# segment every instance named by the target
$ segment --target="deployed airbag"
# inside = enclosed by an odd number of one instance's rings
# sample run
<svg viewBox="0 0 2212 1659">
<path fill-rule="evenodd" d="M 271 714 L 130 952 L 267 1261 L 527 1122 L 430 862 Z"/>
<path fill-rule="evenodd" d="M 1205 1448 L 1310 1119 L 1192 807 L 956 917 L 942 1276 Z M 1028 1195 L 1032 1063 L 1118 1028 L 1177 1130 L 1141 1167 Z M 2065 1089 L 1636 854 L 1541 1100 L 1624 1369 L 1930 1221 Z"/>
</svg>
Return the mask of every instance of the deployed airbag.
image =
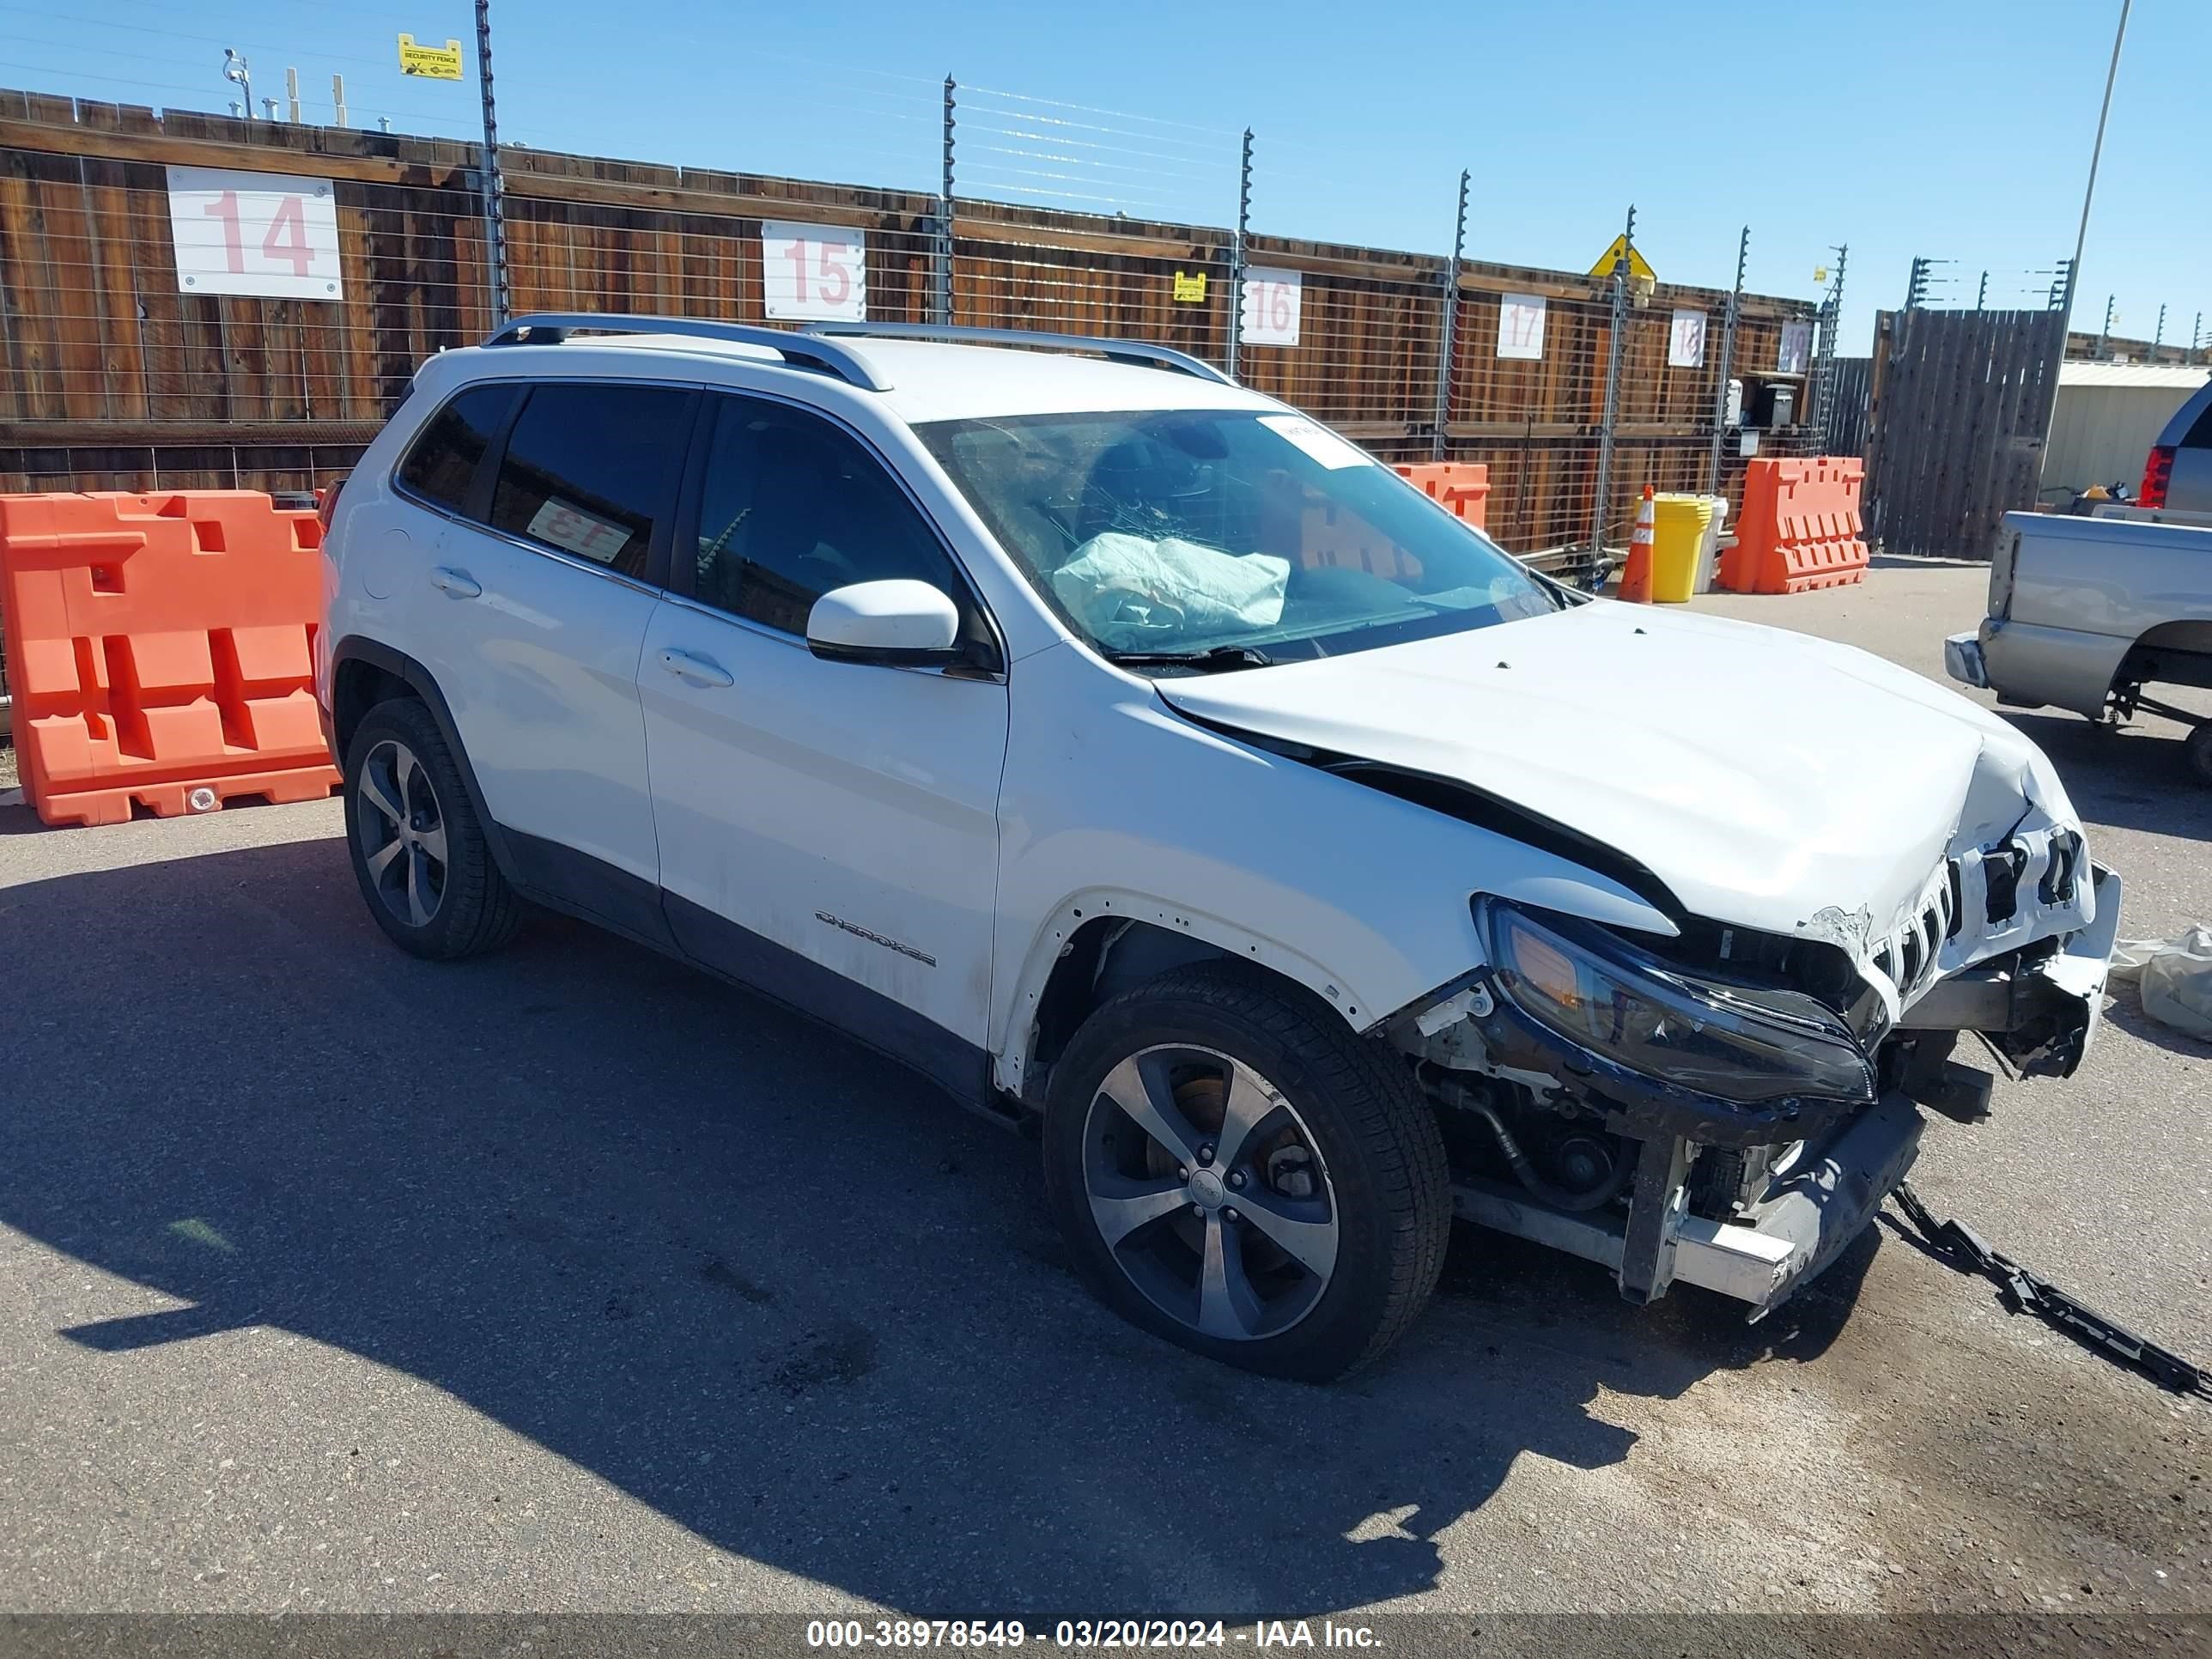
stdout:
<svg viewBox="0 0 2212 1659">
<path fill-rule="evenodd" d="M 1110 649 L 1149 650 L 1202 642 L 1212 637 L 1273 626 L 1281 619 L 1290 566 L 1286 560 L 1261 553 L 1236 556 L 1177 538 L 1153 538 L 1111 531 L 1092 538 L 1051 575 L 1053 592 L 1091 634 Z"/>
</svg>

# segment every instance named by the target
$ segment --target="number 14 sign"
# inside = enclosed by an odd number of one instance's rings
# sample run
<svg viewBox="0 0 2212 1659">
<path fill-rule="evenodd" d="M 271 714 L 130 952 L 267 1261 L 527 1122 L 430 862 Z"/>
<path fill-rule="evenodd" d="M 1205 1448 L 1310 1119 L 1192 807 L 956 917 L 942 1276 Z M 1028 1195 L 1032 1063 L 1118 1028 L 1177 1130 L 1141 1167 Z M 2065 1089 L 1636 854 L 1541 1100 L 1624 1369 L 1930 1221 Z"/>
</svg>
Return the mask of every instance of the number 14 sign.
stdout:
<svg viewBox="0 0 2212 1659">
<path fill-rule="evenodd" d="M 167 169 L 169 207 L 180 293 L 334 301 L 343 298 L 336 206 L 332 185 L 329 179 L 171 165 Z"/>
</svg>

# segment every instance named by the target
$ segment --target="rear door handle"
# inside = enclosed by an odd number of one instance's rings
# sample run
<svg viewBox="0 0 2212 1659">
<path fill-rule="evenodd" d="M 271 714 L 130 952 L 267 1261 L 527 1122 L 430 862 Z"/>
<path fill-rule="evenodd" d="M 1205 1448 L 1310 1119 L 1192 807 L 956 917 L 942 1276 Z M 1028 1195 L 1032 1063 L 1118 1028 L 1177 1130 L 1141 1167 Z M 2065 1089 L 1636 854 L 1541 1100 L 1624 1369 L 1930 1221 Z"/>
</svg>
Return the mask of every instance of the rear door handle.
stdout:
<svg viewBox="0 0 2212 1659">
<path fill-rule="evenodd" d="M 465 571 L 448 567 L 440 567 L 433 570 L 430 580 L 433 586 L 451 596 L 459 599 L 473 599 L 483 594 L 482 586 Z"/>
<path fill-rule="evenodd" d="M 727 688 L 734 685 L 734 678 L 727 671 L 710 659 L 690 653 L 671 648 L 661 651 L 659 659 L 665 671 L 690 683 L 706 687 Z"/>
</svg>

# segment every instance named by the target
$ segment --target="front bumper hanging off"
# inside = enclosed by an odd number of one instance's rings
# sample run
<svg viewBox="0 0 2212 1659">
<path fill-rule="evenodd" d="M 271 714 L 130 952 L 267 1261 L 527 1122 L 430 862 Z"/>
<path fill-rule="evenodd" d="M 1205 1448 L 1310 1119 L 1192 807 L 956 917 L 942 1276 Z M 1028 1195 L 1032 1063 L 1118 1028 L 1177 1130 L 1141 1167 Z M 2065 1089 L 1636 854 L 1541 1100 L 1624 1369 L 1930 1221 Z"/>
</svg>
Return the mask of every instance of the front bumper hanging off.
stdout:
<svg viewBox="0 0 2212 1659">
<path fill-rule="evenodd" d="M 1893 1092 L 1849 1121 L 1818 1151 L 1808 1147 L 1741 1222 L 1723 1223 L 1687 1213 L 1687 1190 L 1678 1177 L 1663 1194 L 1654 1241 L 1637 1238 L 1636 1199 L 1628 1216 L 1565 1213 L 1523 1202 L 1492 1187 L 1455 1186 L 1455 1211 L 1461 1218 L 1549 1245 L 1611 1267 L 1635 1301 L 1653 1301 L 1676 1280 L 1696 1285 L 1748 1304 L 1755 1321 L 1827 1266 L 1869 1224 L 1887 1195 L 1905 1178 L 1916 1158 L 1924 1118 L 1911 1101 Z M 1652 1149 L 1671 1149 L 1669 1141 L 1645 1142 L 1648 1158 Z"/>
<path fill-rule="evenodd" d="M 1893 1089 L 1850 1116 L 1810 1127 L 1806 1145 L 1735 1221 L 1721 1222 L 1689 1213 L 1686 1170 L 1699 1146 L 1778 1141 L 1773 1127 L 1746 1138 L 1741 1116 L 1716 1101 L 1710 1127 L 1685 1121 L 1680 1097 L 1665 1111 L 1624 1112 L 1644 1134 L 1627 1212 L 1565 1212 L 1487 1182 L 1454 1185 L 1455 1210 L 1461 1218 L 1579 1255 L 1614 1269 L 1624 1294 L 1638 1304 L 1655 1300 L 1678 1279 L 1746 1302 L 1755 1322 L 1825 1269 L 1858 1236 L 1913 1166 L 1925 1120 L 1911 1096 Z M 2096 919 L 2028 970 L 1972 969 L 1937 985 L 1906 1013 L 1901 1030 L 1984 1031 L 2030 1075 L 2069 1075 L 2079 1063 L 2101 1023 L 2103 990 L 2121 915 L 2121 881 L 2110 869 L 2092 865 Z"/>
</svg>

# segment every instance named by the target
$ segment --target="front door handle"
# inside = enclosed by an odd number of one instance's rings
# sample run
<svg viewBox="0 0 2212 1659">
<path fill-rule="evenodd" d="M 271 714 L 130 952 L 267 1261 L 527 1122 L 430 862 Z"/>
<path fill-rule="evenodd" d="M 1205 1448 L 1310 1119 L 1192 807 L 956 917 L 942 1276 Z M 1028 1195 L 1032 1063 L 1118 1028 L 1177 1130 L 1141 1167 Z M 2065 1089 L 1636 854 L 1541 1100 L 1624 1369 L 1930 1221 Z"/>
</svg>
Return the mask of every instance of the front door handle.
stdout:
<svg viewBox="0 0 2212 1659">
<path fill-rule="evenodd" d="M 734 685 L 734 678 L 727 671 L 710 659 L 695 653 L 671 648 L 659 653 L 659 660 L 665 671 L 691 684 L 707 687 L 726 688 Z"/>
<path fill-rule="evenodd" d="M 433 570 L 430 580 L 433 586 L 453 597 L 464 599 L 479 597 L 483 592 L 482 586 L 465 571 L 448 567 L 440 567 Z"/>
</svg>

